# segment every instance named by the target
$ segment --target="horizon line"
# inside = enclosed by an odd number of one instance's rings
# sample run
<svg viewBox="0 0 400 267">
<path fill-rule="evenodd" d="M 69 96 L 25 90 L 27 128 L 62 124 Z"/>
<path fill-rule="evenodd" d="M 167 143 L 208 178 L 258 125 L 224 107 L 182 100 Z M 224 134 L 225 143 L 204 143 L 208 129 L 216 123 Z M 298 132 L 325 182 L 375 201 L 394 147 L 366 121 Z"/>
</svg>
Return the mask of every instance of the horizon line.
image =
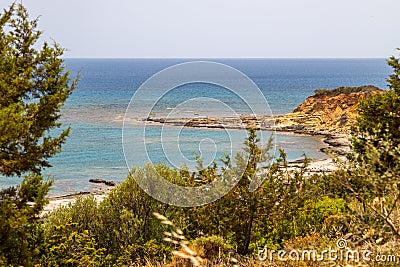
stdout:
<svg viewBox="0 0 400 267">
<path fill-rule="evenodd" d="M 159 59 L 172 60 L 170 59 L 178 60 L 193 59 L 198 60 L 205 59 L 228 60 L 233 60 L 241 59 L 250 60 L 271 60 L 294 59 L 292 60 L 301 59 L 306 59 L 310 60 L 315 59 L 315 60 L 322 59 L 333 59 L 331 60 L 340 59 L 360 59 L 358 60 L 365 59 L 389 59 L 385 57 L 62 57 L 65 59 Z"/>
</svg>

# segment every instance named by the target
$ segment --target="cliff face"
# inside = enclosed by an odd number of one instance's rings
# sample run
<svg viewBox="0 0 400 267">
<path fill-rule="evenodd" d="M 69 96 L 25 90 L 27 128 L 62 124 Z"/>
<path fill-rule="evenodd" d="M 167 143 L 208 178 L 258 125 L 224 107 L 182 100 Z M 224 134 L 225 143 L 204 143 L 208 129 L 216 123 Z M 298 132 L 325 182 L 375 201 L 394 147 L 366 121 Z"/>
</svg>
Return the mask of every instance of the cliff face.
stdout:
<svg viewBox="0 0 400 267">
<path fill-rule="evenodd" d="M 316 90 L 314 95 L 309 97 L 291 113 L 281 116 L 275 117 L 275 123 L 278 129 L 291 129 L 307 133 L 321 133 L 325 134 L 334 133 L 348 133 L 352 125 L 354 125 L 357 116 L 358 102 L 371 94 L 380 93 L 384 91 L 374 86 L 364 86 L 362 87 L 342 87 L 331 90 Z"/>
</svg>

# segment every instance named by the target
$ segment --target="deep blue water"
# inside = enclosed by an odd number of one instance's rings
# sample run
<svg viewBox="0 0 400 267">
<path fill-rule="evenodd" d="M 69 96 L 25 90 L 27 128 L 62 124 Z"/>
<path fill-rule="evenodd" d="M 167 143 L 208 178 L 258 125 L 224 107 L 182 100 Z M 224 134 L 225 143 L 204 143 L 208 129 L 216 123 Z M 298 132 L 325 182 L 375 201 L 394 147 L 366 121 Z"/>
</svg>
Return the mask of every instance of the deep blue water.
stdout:
<svg viewBox="0 0 400 267">
<path fill-rule="evenodd" d="M 61 153 L 51 159 L 52 167 L 44 172 L 49 175 L 56 181 L 52 193 L 58 194 L 89 189 L 88 179 L 98 177 L 119 181 L 123 180 L 128 172 L 124 157 L 121 138 L 122 132 L 122 119 L 129 101 L 137 88 L 155 73 L 175 64 L 190 61 L 181 59 L 67 59 L 65 63 L 73 76 L 80 71 L 81 78 L 78 87 L 69 98 L 63 109 L 63 127 L 71 126 L 71 133 Z M 268 102 L 273 114 L 283 114 L 291 111 L 316 89 L 345 86 L 375 85 L 386 89 L 386 79 L 391 71 L 384 59 L 229 59 L 214 61 L 226 64 L 239 70 L 250 77 L 261 90 Z M 146 128 L 147 155 L 135 153 L 134 148 L 144 142 L 140 137 L 144 130 L 140 127 L 131 127 L 130 135 L 126 137 L 132 145 L 128 153 L 135 165 L 140 165 L 150 160 L 156 162 L 170 161 L 171 165 L 192 164 L 194 157 L 193 152 L 202 153 L 206 163 L 213 159 L 217 159 L 227 151 L 240 149 L 243 132 L 236 131 L 185 129 L 177 133 L 174 127 L 164 129 L 163 146 L 159 140 L 161 129 L 158 125 Z M 207 109 L 207 115 L 224 115 L 225 107 L 218 103 L 204 101 L 205 97 L 216 99 L 223 102 L 227 107 L 235 107 L 242 113 L 248 113 L 248 109 L 240 104 L 240 99 L 223 88 L 205 84 L 192 84 L 171 90 L 153 109 L 155 115 L 164 115 L 180 104 L 193 98 L 203 98 L 203 102 L 199 101 L 190 103 L 191 112 L 201 115 Z M 321 158 L 325 156 L 318 151 L 322 144 L 318 137 L 293 136 L 277 134 L 277 144 L 287 151 L 289 160 L 298 159 L 304 153 L 313 158 Z M 18 183 L 18 178 L 1 178 L 0 186 L 3 187 Z M 143 101 L 143 108 L 150 103 Z M 229 139 L 234 140 L 234 146 Z"/>
</svg>

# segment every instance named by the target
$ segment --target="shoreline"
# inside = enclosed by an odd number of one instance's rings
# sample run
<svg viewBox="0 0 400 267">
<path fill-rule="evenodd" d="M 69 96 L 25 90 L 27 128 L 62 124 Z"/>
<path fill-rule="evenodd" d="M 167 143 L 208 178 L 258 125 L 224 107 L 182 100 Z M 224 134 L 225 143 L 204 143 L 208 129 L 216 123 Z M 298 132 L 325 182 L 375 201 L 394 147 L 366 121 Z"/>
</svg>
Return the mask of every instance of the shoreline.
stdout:
<svg viewBox="0 0 400 267">
<path fill-rule="evenodd" d="M 43 218 L 49 213 L 59 208 L 64 207 L 68 207 L 68 205 L 75 203 L 76 199 L 80 197 L 86 197 L 93 196 L 97 203 L 99 203 L 107 197 L 109 193 L 114 187 L 109 186 L 99 191 L 96 187 L 93 191 L 86 191 L 73 193 L 62 195 L 56 195 L 48 197 L 49 202 L 44 208 L 40 215 L 41 218 Z M 312 159 L 308 164 L 306 171 L 306 175 L 310 176 L 314 174 L 329 173 L 336 170 L 337 166 L 335 162 L 333 157 L 329 157 L 325 159 Z M 289 170 L 300 168 L 303 164 L 305 160 L 301 159 L 288 162 Z M 339 159 L 343 159 L 342 155 Z"/>
<path fill-rule="evenodd" d="M 77 198 L 82 197 L 86 197 L 93 196 L 97 203 L 98 203 L 105 199 L 110 191 L 114 187 L 108 186 L 98 185 L 93 190 L 89 191 L 84 191 L 73 193 L 60 195 L 56 195 L 48 196 L 49 203 L 45 205 L 43 210 L 40 215 L 41 218 L 45 217 L 47 213 L 51 212 L 57 209 L 62 207 L 66 207 L 71 204 L 75 202 Z"/>
<path fill-rule="evenodd" d="M 319 149 L 329 157 L 325 159 L 312 159 L 307 167 L 307 175 L 311 175 L 315 173 L 328 173 L 333 171 L 337 168 L 334 159 L 333 154 L 337 154 L 341 160 L 345 158 L 344 157 L 350 150 L 349 134 L 340 132 L 315 130 L 303 125 L 287 125 L 281 124 L 275 125 L 275 117 L 263 117 L 257 118 L 254 116 L 241 116 L 240 119 L 236 118 L 174 118 L 170 119 L 160 118 L 147 118 L 144 122 L 156 125 L 166 125 L 174 127 L 178 126 L 192 128 L 222 129 L 243 130 L 249 127 L 254 127 L 258 130 L 272 131 L 290 135 L 315 136 L 319 136 L 326 147 Z M 48 197 L 49 202 L 44 208 L 40 216 L 43 217 L 48 213 L 58 208 L 67 206 L 75 202 L 78 197 L 82 197 L 93 196 L 98 203 L 108 196 L 108 192 L 114 187 L 103 184 L 96 184 L 96 187 L 89 191 L 73 193 L 65 195 L 56 195 Z M 289 161 L 289 169 L 299 168 L 303 164 L 304 160 L 299 160 Z M 277 116 L 278 119 L 283 116 Z"/>
<path fill-rule="evenodd" d="M 93 196 L 97 203 L 99 203 L 107 197 L 109 192 L 115 187 L 104 187 L 100 191 L 98 187 L 91 191 L 86 191 L 73 193 L 62 195 L 56 195 L 48 197 L 49 202 L 44 208 L 40 215 L 41 218 L 45 217 L 48 213 L 62 207 L 67 207 L 75 202 L 77 198 L 82 197 L 86 197 Z M 310 161 L 306 169 L 306 175 L 310 176 L 309 175 L 321 173 L 329 173 L 336 170 L 336 165 L 333 157 L 329 157 L 325 159 L 315 159 Z M 296 169 L 301 167 L 305 160 L 296 160 L 287 163 L 290 170 Z M 342 159 L 344 157 L 339 157 Z"/>
</svg>

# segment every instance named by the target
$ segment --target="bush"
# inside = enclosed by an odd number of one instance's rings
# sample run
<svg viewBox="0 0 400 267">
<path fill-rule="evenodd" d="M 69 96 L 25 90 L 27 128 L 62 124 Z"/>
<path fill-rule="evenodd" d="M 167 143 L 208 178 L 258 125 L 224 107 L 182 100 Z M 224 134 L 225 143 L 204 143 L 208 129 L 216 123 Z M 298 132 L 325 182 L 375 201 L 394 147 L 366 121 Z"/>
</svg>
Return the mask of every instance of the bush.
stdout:
<svg viewBox="0 0 400 267">
<path fill-rule="evenodd" d="M 225 243 L 223 238 L 219 236 L 211 235 L 213 236 L 208 236 L 200 237 L 194 240 L 193 240 L 192 244 L 200 256 L 209 259 L 213 260 L 219 256 L 221 257 L 227 249 L 231 247 L 226 244 Z"/>
<path fill-rule="evenodd" d="M 45 197 L 51 185 L 51 181 L 47 182 L 43 182 L 43 176 L 33 174 L 25 177 L 23 182 L 18 190 L 14 188 L 5 189 L 0 191 L 0 261 L 2 261 L 7 265 L 23 265 L 28 266 L 32 265 L 34 261 L 40 254 L 44 243 L 43 226 L 38 219 L 38 214 L 46 202 Z"/>
<path fill-rule="evenodd" d="M 314 91 L 316 97 L 317 96 L 332 96 L 330 97 L 336 96 L 342 94 L 358 93 L 359 92 L 368 93 L 376 91 L 383 91 L 383 90 L 375 86 L 371 85 L 366 85 L 368 86 L 352 87 L 340 87 L 333 89 L 318 89 Z"/>
<path fill-rule="evenodd" d="M 98 248 L 95 238 L 90 235 L 89 231 L 85 230 L 81 232 L 77 232 L 73 230 L 78 225 L 75 223 L 67 223 L 64 225 L 54 226 L 56 229 L 53 234 L 47 237 L 46 249 L 41 259 L 42 266 L 103 266 L 105 258 L 104 253 L 107 250 L 103 248 Z"/>
<path fill-rule="evenodd" d="M 348 211 L 347 207 L 347 203 L 341 198 L 337 198 L 333 199 L 327 196 L 323 196 L 321 199 L 315 202 L 312 200 L 306 200 L 304 204 L 300 209 L 299 215 L 296 218 L 298 226 L 301 229 L 300 232 L 303 236 L 309 233 L 320 233 L 326 235 L 330 237 L 335 237 L 337 233 L 333 230 L 335 226 L 339 225 L 345 216 L 346 212 Z"/>
<path fill-rule="evenodd" d="M 94 252 L 106 255 L 103 260 L 109 263 L 129 264 L 140 262 L 144 263 L 146 258 L 151 258 L 155 260 L 161 260 L 170 251 L 159 241 L 163 234 L 163 228 L 153 216 L 153 212 L 161 210 L 165 211 L 168 207 L 164 204 L 158 202 L 144 192 L 136 183 L 132 175 L 140 175 L 146 168 L 133 168 L 126 180 L 114 188 L 99 205 L 93 197 L 79 197 L 76 202 L 66 207 L 60 208 L 48 214 L 45 225 L 46 233 L 46 239 L 53 246 L 57 246 L 57 242 L 51 243 L 54 237 L 58 237 L 59 242 L 68 243 L 71 238 L 83 238 Z M 65 252 L 59 248 L 52 249 L 51 256 L 55 263 L 62 265 L 66 262 L 61 261 Z M 174 171 L 170 170 L 163 165 L 159 165 L 155 168 L 162 170 L 165 176 L 172 178 L 178 174 Z M 79 258 L 73 260 L 83 260 Z"/>
</svg>

